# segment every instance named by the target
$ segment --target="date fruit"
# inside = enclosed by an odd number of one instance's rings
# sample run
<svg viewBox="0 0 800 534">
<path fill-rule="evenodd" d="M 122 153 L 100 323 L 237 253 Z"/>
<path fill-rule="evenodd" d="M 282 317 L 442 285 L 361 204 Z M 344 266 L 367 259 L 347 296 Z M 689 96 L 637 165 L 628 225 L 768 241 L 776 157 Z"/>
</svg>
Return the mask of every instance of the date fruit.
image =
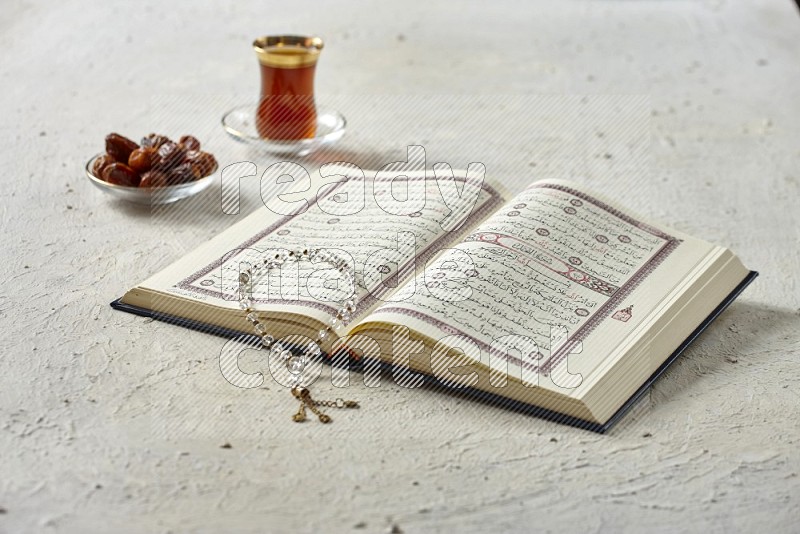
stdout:
<svg viewBox="0 0 800 534">
<path fill-rule="evenodd" d="M 106 167 L 103 172 L 103 179 L 107 182 L 112 184 L 130 187 L 138 187 L 140 180 L 139 174 L 127 165 L 116 162 Z"/>
<path fill-rule="evenodd" d="M 106 154 L 97 157 L 92 164 L 91 172 L 99 178 L 109 183 L 122 186 L 148 188 L 169 186 L 191 182 L 210 175 L 218 165 L 213 155 L 202 151 L 200 142 L 195 136 L 183 135 L 177 143 L 162 135 L 153 133 L 141 138 L 141 146 L 119 134 L 111 133 L 106 138 Z"/>
<path fill-rule="evenodd" d="M 183 135 L 179 140 L 179 145 L 183 148 L 188 151 L 199 151 L 201 146 L 199 141 L 194 137 L 190 135 Z"/>
<path fill-rule="evenodd" d="M 198 179 L 209 175 L 217 166 L 217 162 L 213 155 L 209 153 L 200 151 L 189 151 L 186 156 L 186 161 L 191 164 L 194 174 Z"/>
<path fill-rule="evenodd" d="M 150 170 L 141 174 L 141 181 L 139 185 L 140 188 L 144 188 L 163 187 L 169 185 L 167 176 L 164 172 L 156 170 Z"/>
<path fill-rule="evenodd" d="M 157 149 L 150 147 L 143 147 L 137 149 L 132 152 L 128 160 L 128 166 L 129 166 L 139 173 L 147 172 L 153 165 Z"/>
<path fill-rule="evenodd" d="M 131 153 L 139 147 L 135 142 L 125 137 L 115 133 L 110 133 L 105 139 L 106 152 L 118 162 L 127 162 Z"/>
<path fill-rule="evenodd" d="M 92 172 L 95 177 L 102 179 L 103 173 L 106 167 L 107 167 L 115 162 L 114 158 L 107 154 L 105 154 L 96 158 L 92 166 Z"/>
<path fill-rule="evenodd" d="M 196 180 L 197 178 L 194 173 L 190 163 L 182 163 L 171 170 L 169 174 L 169 184 L 180 184 L 190 182 Z"/>
<path fill-rule="evenodd" d="M 152 133 L 142 138 L 141 143 L 141 147 L 152 148 L 158 148 L 165 143 L 170 140 L 165 136 L 153 133 Z"/>
<path fill-rule="evenodd" d="M 183 159 L 185 155 L 185 150 L 175 143 L 170 140 L 158 147 L 157 156 L 159 160 L 157 164 L 157 168 L 164 170 L 170 169 L 178 165 Z"/>
</svg>

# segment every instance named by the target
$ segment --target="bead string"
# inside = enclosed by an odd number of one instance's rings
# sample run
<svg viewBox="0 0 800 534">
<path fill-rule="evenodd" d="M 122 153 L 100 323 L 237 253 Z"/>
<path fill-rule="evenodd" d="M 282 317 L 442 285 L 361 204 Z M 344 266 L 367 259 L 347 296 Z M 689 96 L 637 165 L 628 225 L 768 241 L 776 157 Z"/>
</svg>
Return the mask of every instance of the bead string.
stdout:
<svg viewBox="0 0 800 534">
<path fill-rule="evenodd" d="M 292 419 L 297 422 L 306 421 L 306 408 L 313 412 L 323 423 L 331 422 L 331 417 L 319 411 L 320 406 L 336 408 L 357 408 L 359 403 L 338 398 L 334 401 L 317 401 L 312 399 L 308 389 L 301 386 L 303 379 L 303 372 L 311 361 L 316 358 L 321 358 L 323 342 L 331 337 L 331 334 L 348 324 L 354 314 L 356 303 L 355 295 L 347 297 L 338 303 L 337 312 L 331 316 L 325 327 L 319 330 L 315 340 L 306 345 L 299 354 L 295 354 L 279 342 L 269 333 L 266 323 L 262 322 L 254 308 L 252 296 L 255 279 L 291 261 L 309 260 L 313 263 L 323 262 L 327 263 L 344 275 L 354 275 L 348 261 L 323 249 L 305 249 L 288 251 L 284 250 L 251 266 L 240 272 L 238 289 L 239 305 L 264 347 L 271 351 L 272 356 L 281 358 L 291 376 L 292 395 L 300 401 L 300 408 Z"/>
</svg>

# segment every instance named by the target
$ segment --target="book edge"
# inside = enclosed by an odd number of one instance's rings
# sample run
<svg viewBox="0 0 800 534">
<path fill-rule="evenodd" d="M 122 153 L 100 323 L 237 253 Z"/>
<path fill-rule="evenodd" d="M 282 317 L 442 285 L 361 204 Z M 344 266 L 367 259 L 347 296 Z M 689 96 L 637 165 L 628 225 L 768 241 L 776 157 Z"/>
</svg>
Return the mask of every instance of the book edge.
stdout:
<svg viewBox="0 0 800 534">
<path fill-rule="evenodd" d="M 747 275 L 719 304 L 635 392 L 623 404 L 604 424 L 580 419 L 494 394 L 472 388 L 453 389 L 445 387 L 433 376 L 418 374 L 424 379 L 426 384 L 450 389 L 449 393 L 458 396 L 469 396 L 477 400 L 527 415 L 594 432 L 604 434 L 613 427 L 629 412 L 656 381 L 678 358 L 743 291 L 760 273 L 750 270 Z M 206 333 L 228 338 L 242 336 L 240 332 L 209 324 L 157 312 L 121 302 L 121 297 L 110 303 L 112 308 L 136 315 L 146 317 Z M 391 369 L 391 364 L 382 361 L 380 366 Z M 352 369 L 358 371 L 359 365 L 357 365 Z"/>
</svg>

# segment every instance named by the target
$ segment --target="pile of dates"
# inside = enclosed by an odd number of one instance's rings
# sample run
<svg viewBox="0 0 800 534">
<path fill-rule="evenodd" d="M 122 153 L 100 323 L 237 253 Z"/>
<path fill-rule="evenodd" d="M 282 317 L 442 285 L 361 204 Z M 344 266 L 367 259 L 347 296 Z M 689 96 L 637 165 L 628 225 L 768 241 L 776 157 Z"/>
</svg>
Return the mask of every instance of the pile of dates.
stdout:
<svg viewBox="0 0 800 534">
<path fill-rule="evenodd" d="M 201 151 L 201 144 L 195 137 L 188 135 L 182 136 L 177 143 L 162 135 L 150 134 L 141 139 L 140 144 L 116 133 L 111 133 L 105 139 L 106 153 L 95 160 L 91 169 L 95 176 L 109 183 L 122 186 L 146 188 L 161 187 L 191 182 L 209 175 L 217 168 L 217 162 L 212 154 Z"/>
</svg>

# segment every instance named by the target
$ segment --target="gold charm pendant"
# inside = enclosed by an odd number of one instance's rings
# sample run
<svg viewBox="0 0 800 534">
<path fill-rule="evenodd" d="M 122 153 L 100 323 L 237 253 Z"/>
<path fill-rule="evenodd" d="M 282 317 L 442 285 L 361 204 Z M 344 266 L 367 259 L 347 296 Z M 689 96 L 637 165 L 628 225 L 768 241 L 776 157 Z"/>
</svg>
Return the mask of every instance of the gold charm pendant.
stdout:
<svg viewBox="0 0 800 534">
<path fill-rule="evenodd" d="M 298 422 L 303 422 L 307 419 L 306 414 L 305 403 L 301 401 L 298 412 L 294 414 L 293 419 L 293 421 Z"/>
<path fill-rule="evenodd" d="M 306 387 L 294 386 L 291 391 L 293 396 L 300 401 L 300 406 L 297 413 L 294 414 L 292 418 L 294 422 L 303 422 L 307 419 L 306 414 L 306 408 L 316 415 L 321 423 L 325 424 L 332 421 L 331 417 L 319 410 L 319 406 L 337 408 L 359 408 L 357 401 L 346 401 L 340 398 L 335 401 L 317 401 L 313 400 L 309 391 Z"/>
</svg>

